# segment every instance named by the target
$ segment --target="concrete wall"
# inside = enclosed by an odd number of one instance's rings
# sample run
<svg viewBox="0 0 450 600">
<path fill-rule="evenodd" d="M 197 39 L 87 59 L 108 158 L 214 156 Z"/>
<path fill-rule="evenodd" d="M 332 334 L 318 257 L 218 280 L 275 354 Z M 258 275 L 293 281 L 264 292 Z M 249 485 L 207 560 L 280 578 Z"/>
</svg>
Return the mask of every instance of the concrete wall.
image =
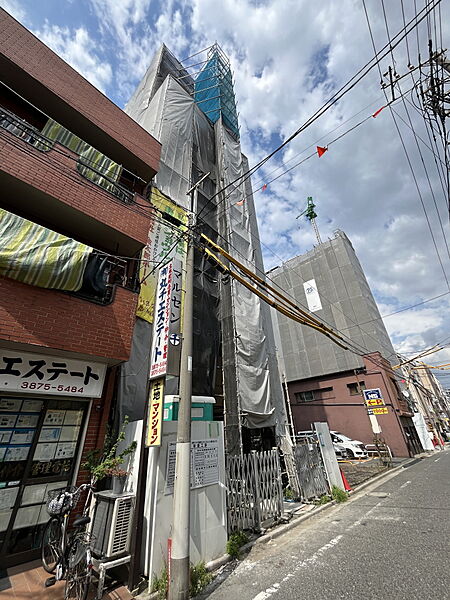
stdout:
<svg viewBox="0 0 450 600">
<path fill-rule="evenodd" d="M 307 302 L 303 283 L 314 278 L 323 309 L 313 312 L 315 316 L 343 333 L 362 348 L 363 353 L 379 352 L 389 360 L 394 360 L 395 353 L 359 261 L 349 240 L 343 232 L 337 232 L 335 238 L 323 243 L 304 255 L 298 256 L 271 271 L 268 276 L 287 294 L 294 297 L 299 305 L 307 308 Z M 288 381 L 320 376 L 325 374 L 342 372 L 364 366 L 361 357 L 339 347 L 324 336 L 307 327 L 297 324 L 278 313 L 278 317 L 282 347 Z"/>
<path fill-rule="evenodd" d="M 191 490 L 190 521 L 191 532 L 190 551 L 190 558 L 192 565 L 202 561 L 207 562 L 224 554 L 227 540 L 225 469 L 223 438 L 223 423 L 215 422 L 192 422 L 192 441 L 219 438 L 219 483 Z M 147 554 L 148 560 L 144 573 L 149 576 L 150 582 L 155 575 L 159 575 L 167 561 L 167 540 L 172 536 L 173 494 L 165 494 L 167 450 L 170 442 L 176 441 L 177 422 L 164 422 L 162 442 L 161 446 L 149 461 L 149 475 L 155 472 L 157 481 L 147 480 L 147 505 L 144 517 L 149 527 L 149 537 L 147 541 Z M 149 500 L 154 494 L 156 505 L 154 509 Z M 152 461 L 156 462 L 156 473 L 153 469 Z"/>
</svg>

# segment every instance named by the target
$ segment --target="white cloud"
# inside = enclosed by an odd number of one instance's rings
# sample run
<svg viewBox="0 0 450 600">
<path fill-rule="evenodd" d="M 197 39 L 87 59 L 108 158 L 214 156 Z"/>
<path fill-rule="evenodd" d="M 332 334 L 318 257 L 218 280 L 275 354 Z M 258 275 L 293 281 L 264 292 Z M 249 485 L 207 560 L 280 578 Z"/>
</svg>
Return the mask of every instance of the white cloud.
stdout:
<svg viewBox="0 0 450 600">
<path fill-rule="evenodd" d="M 185 51 L 189 44 L 184 30 L 185 21 L 180 8 L 176 8 L 173 0 L 164 3 L 160 12 L 153 14 L 150 10 L 151 5 L 150 0 L 123 0 L 119 2 L 115 0 L 89 0 L 92 10 L 98 19 L 99 29 L 105 44 L 110 44 L 114 39 L 114 55 L 117 62 L 115 76 L 117 87 L 116 93 L 124 105 L 128 100 L 140 79 L 144 74 L 157 48 L 164 42 L 176 53 Z"/>
<path fill-rule="evenodd" d="M 38 37 L 82 75 L 100 90 L 104 92 L 111 81 L 112 77 L 112 72 L 111 65 L 103 60 L 97 53 L 97 46 L 95 42 L 89 35 L 86 29 L 82 27 L 72 30 L 68 27 L 60 27 L 56 25 L 51 25 L 47 20 L 42 30 L 35 33 Z"/>
<path fill-rule="evenodd" d="M 17 20 L 22 23 L 26 23 L 26 12 L 24 8 L 21 3 L 17 0 L 0 0 L 0 6 L 9 13 Z"/>
<path fill-rule="evenodd" d="M 74 30 L 47 24 L 40 36 L 102 89 L 109 86 L 125 104 L 149 64 L 155 50 L 163 42 L 181 58 L 217 41 L 229 56 L 234 73 L 243 148 L 253 165 L 296 129 L 374 55 L 360 0 L 323 1 L 295 0 L 255 2 L 248 0 L 170 0 L 160 5 L 154 0 L 88 0 L 97 24 L 96 46 L 85 28 Z M 317 222 L 323 239 L 333 235 L 334 230 L 341 227 L 350 237 L 373 290 L 391 312 L 448 290 L 420 200 L 388 108 L 377 117 L 368 121 L 329 147 L 329 151 L 319 160 L 316 156 L 255 194 L 261 239 L 270 250 L 264 249 L 267 269 L 311 248 L 315 240 L 310 224 L 295 218 L 304 209 L 307 196 L 313 196 L 317 206 Z M 309 154 L 317 142 L 323 146 L 386 103 L 375 68 L 337 104 L 262 168 L 254 178 L 256 189 Z M 445 299 L 387 318 L 386 323 L 398 349 L 412 352 L 442 340 L 450 329 L 450 303 Z M 398 121 L 412 161 L 425 208 L 446 275 L 450 279 L 450 262 L 435 205 L 410 128 Z M 445 234 L 449 237 L 448 216 L 433 157 L 428 149 L 421 147 Z M 379 0 L 366 0 L 377 49 L 387 42 Z M 385 4 L 392 36 L 403 27 L 400 2 Z M 402 74 L 408 71 L 407 49 L 404 41 L 394 52 L 396 70 Z M 429 140 L 420 114 L 407 102 L 414 129 L 425 141 Z M 425 20 L 418 31 L 422 56 L 427 54 L 427 29 Z M 417 65 L 418 53 L 415 32 L 408 37 L 411 62 Z M 442 19 L 444 46 L 450 45 L 450 20 Z M 408 122 L 404 105 L 400 101 L 393 109 Z M 407 22 L 413 15 L 414 3 L 405 3 Z M 390 55 L 381 61 L 382 73 L 393 61 Z M 411 84 L 406 77 L 401 83 L 405 91 Z M 108 64 L 114 64 L 113 75 Z"/>
</svg>

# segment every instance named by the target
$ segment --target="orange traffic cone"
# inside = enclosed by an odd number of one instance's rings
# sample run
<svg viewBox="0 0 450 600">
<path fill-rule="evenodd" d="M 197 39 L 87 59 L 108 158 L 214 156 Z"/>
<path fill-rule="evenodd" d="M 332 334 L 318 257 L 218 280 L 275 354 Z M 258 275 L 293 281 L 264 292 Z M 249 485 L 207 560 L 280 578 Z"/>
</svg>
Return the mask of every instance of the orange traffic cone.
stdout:
<svg viewBox="0 0 450 600">
<path fill-rule="evenodd" d="M 342 469 L 340 469 L 340 471 L 342 479 L 344 486 L 344 490 L 347 491 L 351 491 L 352 489 L 348 482 Z"/>
</svg>

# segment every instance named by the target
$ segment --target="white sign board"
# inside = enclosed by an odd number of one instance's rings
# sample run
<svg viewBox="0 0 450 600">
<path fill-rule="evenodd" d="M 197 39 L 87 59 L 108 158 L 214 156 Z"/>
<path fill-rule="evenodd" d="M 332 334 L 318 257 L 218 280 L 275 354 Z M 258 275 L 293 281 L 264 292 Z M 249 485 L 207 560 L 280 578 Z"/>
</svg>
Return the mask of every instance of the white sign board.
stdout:
<svg viewBox="0 0 450 600">
<path fill-rule="evenodd" d="M 96 398 L 101 397 L 102 393 L 106 370 L 106 365 L 98 362 L 83 360 L 77 360 L 60 356 L 52 356 L 9 350 L 0 350 L 0 392 L 20 392 L 24 394 L 34 394 L 38 393 L 65 396 L 90 397 Z"/>
<path fill-rule="evenodd" d="M 191 441 L 191 489 L 203 487 L 219 482 L 219 439 L 214 439 Z M 171 442 L 168 447 L 166 470 L 166 479 L 165 494 L 169 494 L 173 493 L 175 477 L 176 453 L 176 443 Z"/>
<path fill-rule="evenodd" d="M 308 307 L 311 312 L 315 312 L 319 310 L 322 310 L 322 306 L 315 280 L 315 278 L 304 283 L 304 289 Z"/>
<path fill-rule="evenodd" d="M 167 362 L 169 331 L 171 318 L 171 298 L 172 292 L 173 270 L 172 261 L 160 269 L 156 292 L 154 316 L 153 327 L 153 334 L 151 354 L 150 379 L 166 375 L 167 367 Z"/>
</svg>

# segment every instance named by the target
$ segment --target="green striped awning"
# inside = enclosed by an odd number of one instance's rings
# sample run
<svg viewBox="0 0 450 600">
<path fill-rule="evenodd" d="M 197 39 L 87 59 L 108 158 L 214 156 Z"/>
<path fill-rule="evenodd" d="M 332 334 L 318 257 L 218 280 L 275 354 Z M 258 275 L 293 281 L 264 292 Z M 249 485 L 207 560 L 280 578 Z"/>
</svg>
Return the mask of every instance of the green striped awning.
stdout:
<svg viewBox="0 0 450 600">
<path fill-rule="evenodd" d="M 20 281 L 24 283 L 40 287 L 71 291 L 76 291 L 81 289 L 86 263 L 93 248 L 27 220 L 0 208 L 0 275 Z"/>
<path fill-rule="evenodd" d="M 113 161 L 53 120 L 49 119 L 41 132 L 43 136 L 53 141 L 58 142 L 79 155 L 79 161 L 77 165 L 77 170 L 88 179 L 107 190 L 113 192 L 115 187 L 114 183 L 119 180 L 122 170 L 122 166 Z"/>
</svg>

